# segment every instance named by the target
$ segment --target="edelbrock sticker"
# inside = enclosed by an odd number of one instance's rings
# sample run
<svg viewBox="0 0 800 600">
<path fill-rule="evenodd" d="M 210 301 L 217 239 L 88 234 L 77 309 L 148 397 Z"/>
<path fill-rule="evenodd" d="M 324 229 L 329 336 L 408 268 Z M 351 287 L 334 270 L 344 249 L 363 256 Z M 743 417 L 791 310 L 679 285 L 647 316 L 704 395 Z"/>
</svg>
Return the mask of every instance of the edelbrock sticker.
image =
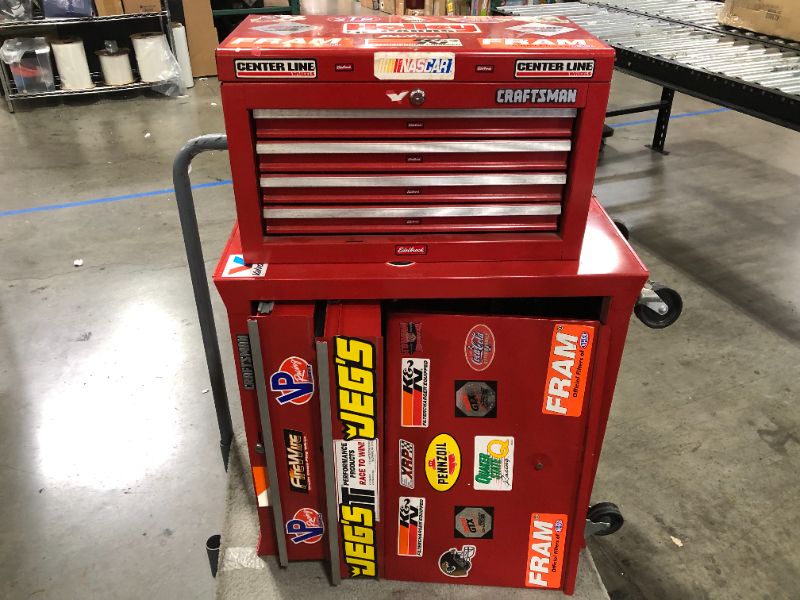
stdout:
<svg viewBox="0 0 800 600">
<path fill-rule="evenodd" d="M 425 499 L 414 497 L 399 497 L 398 526 L 398 544 L 397 555 L 402 556 L 408 556 L 419 557 L 423 556 L 425 509 Z"/>
<path fill-rule="evenodd" d="M 374 76 L 380 80 L 453 80 L 455 72 L 455 53 L 437 53 L 411 52 L 407 53 L 397 52 L 375 52 L 374 57 Z"/>
<path fill-rule="evenodd" d="M 401 427 L 428 427 L 430 372 L 430 360 L 419 358 L 401 358 L 401 364 L 402 368 L 401 375 Z"/>
<path fill-rule="evenodd" d="M 528 559 L 526 563 L 525 582 L 525 587 L 552 588 L 559 588 L 561 584 L 567 529 L 567 514 L 532 513 L 530 523 L 528 545 Z"/>
<path fill-rule="evenodd" d="M 401 486 L 411 489 L 415 488 L 415 469 L 414 464 L 415 448 L 413 443 L 403 439 L 399 439 L 399 482 Z"/>
<path fill-rule="evenodd" d="M 313 79 L 317 77 L 317 68 L 315 59 L 244 59 L 235 61 L 235 73 L 237 78 L 285 79 Z"/>
<path fill-rule="evenodd" d="M 515 66 L 515 78 L 555 78 L 559 77 L 578 78 L 592 78 L 594 71 L 595 60 L 549 60 L 527 59 L 517 59 Z"/>
<path fill-rule="evenodd" d="M 476 436 L 474 447 L 474 489 L 479 490 L 511 491 L 513 483 L 514 449 L 514 438 L 503 436 Z"/>
</svg>

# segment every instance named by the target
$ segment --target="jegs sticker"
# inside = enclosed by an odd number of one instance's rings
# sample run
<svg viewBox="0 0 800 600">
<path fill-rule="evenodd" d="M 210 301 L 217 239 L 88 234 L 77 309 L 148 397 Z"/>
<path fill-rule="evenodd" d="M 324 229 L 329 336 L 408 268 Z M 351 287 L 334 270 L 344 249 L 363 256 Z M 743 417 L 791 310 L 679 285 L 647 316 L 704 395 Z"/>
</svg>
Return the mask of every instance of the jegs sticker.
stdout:
<svg viewBox="0 0 800 600">
<path fill-rule="evenodd" d="M 514 438 L 497 436 L 476 436 L 474 450 L 474 489 L 481 490 L 511 491 L 513 482 L 514 450 Z"/>
<path fill-rule="evenodd" d="M 567 514 L 532 513 L 530 523 L 528 544 L 528 560 L 526 564 L 525 587 L 542 588 L 559 588 L 561 584 L 565 551 L 565 543 L 567 532 Z"/>
<path fill-rule="evenodd" d="M 311 488 L 311 484 L 309 472 L 309 462 L 308 445 L 305 434 L 302 432 L 290 429 L 284 429 L 283 432 L 286 455 L 289 486 L 292 491 L 304 493 L 308 493 Z"/>
<path fill-rule="evenodd" d="M 428 427 L 429 409 L 430 359 L 404 358 L 400 360 L 402 365 L 401 380 L 401 427 Z"/>
<path fill-rule="evenodd" d="M 378 486 L 378 440 L 369 440 L 357 439 L 353 440 L 334 440 L 335 473 L 337 484 L 337 497 L 340 504 L 345 503 L 347 497 L 357 496 L 361 498 L 372 498 L 369 504 L 374 505 L 375 519 L 379 521 Z"/>
<path fill-rule="evenodd" d="M 237 78 L 252 79 L 256 78 L 265 79 L 313 79 L 317 77 L 316 61 L 312 59 L 277 59 L 247 59 L 235 61 L 235 73 Z"/>
<path fill-rule="evenodd" d="M 439 567 L 441 572 L 448 577 L 467 577 L 472 566 L 472 561 L 476 554 L 477 550 L 474 545 L 463 545 L 459 551 L 456 547 L 452 547 L 441 555 L 439 559 Z"/>
<path fill-rule="evenodd" d="M 343 435 L 346 440 L 357 438 L 373 440 L 376 436 L 376 353 L 373 343 L 353 338 L 337 336 L 334 338 L 335 394 L 337 405 L 337 415 L 343 426 Z"/>
<path fill-rule="evenodd" d="M 233 254 L 228 256 L 226 264 L 220 277 L 227 278 L 256 277 L 265 277 L 267 269 L 267 264 L 246 264 L 242 254 Z"/>
<path fill-rule="evenodd" d="M 518 59 L 515 64 L 515 77 L 518 78 L 568 78 L 592 78 L 594 71 L 595 60 L 558 60 Z"/>
<path fill-rule="evenodd" d="M 459 538 L 484 538 L 489 539 L 493 538 L 493 528 L 494 508 L 487 506 L 456 506 L 454 510 L 454 537 Z"/>
<path fill-rule="evenodd" d="M 307 403 L 313 395 L 315 388 L 312 367 L 305 359 L 295 356 L 290 356 L 283 361 L 277 371 L 270 376 L 270 390 L 277 393 L 276 400 L 281 406 L 289 403 L 300 405 Z"/>
<path fill-rule="evenodd" d="M 494 358 L 495 352 L 495 338 L 491 329 L 487 326 L 483 324 L 479 324 L 472 327 L 467 334 L 465 342 L 465 355 L 468 365 L 474 370 L 479 372 L 488 368 L 491 364 Z"/>
<path fill-rule="evenodd" d="M 425 499 L 414 497 L 399 497 L 398 530 L 398 544 L 397 555 L 402 556 L 408 556 L 419 557 L 423 556 L 425 509 Z"/>
<path fill-rule="evenodd" d="M 419 351 L 423 351 L 422 338 L 422 322 L 400 322 L 401 333 L 400 331 L 401 341 L 401 353 L 412 355 Z"/>
<path fill-rule="evenodd" d="M 432 33 L 439 34 L 464 34 L 481 33 L 480 27 L 473 23 L 441 22 L 361 22 L 357 23 L 344 23 L 342 32 L 346 34 L 384 34 L 401 33 L 428 34 Z"/>
<path fill-rule="evenodd" d="M 465 381 L 457 380 L 455 384 L 455 417 L 478 417 L 493 418 L 497 416 L 497 381 Z"/>
<path fill-rule="evenodd" d="M 453 80 L 455 73 L 455 54 L 443 52 L 438 53 L 432 52 L 427 53 L 423 52 L 374 52 L 374 76 L 380 80 Z"/>
<path fill-rule="evenodd" d="M 586 391 L 595 333 L 595 328 L 589 325 L 573 323 L 555 324 L 550 348 L 542 409 L 543 414 L 577 417 L 581 416 Z"/>
<path fill-rule="evenodd" d="M 414 462 L 415 448 L 413 443 L 403 439 L 399 439 L 399 482 L 401 486 L 411 489 L 415 488 L 415 471 Z"/>
<path fill-rule="evenodd" d="M 287 521 L 285 528 L 286 533 L 294 544 L 306 543 L 307 544 L 313 544 L 318 542 L 322 539 L 324 532 L 324 524 L 321 514 L 312 508 L 301 508 L 294 514 L 293 518 Z"/>
<path fill-rule="evenodd" d="M 425 457 L 425 464 L 426 476 L 429 483 L 435 490 L 444 492 L 453 487 L 458 479 L 461 469 L 461 451 L 455 439 L 448 434 L 442 433 L 433 438 L 427 449 Z"/>
</svg>

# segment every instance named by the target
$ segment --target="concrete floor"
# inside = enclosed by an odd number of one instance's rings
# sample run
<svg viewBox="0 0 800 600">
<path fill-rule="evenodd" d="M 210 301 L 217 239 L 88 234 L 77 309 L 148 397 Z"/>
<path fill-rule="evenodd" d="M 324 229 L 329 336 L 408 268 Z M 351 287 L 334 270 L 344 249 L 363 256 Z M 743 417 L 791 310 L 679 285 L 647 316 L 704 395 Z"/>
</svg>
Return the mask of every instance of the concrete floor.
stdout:
<svg viewBox="0 0 800 600">
<path fill-rule="evenodd" d="M 0 525 L 5 536 L 0 548 L 0 598 L 210 598 L 215 596 L 203 545 L 207 536 L 221 530 L 226 485 L 217 447 L 217 432 L 173 197 L 168 193 L 171 161 L 184 139 L 223 129 L 216 81 L 208 78 L 181 100 L 135 95 L 128 101 L 110 99 L 22 106 L 16 115 L 0 114 L 0 307 Z M 731 111 L 674 119 L 665 157 L 646 150 L 653 125 L 624 123 L 644 117 L 624 117 L 601 158 L 596 191 L 608 209 L 631 226 L 634 245 L 656 278 L 681 290 L 686 304 L 684 318 L 672 328 L 658 333 L 633 323 L 595 491 L 595 500 L 614 500 L 628 519 L 622 532 L 591 544 L 612 598 L 797 598 L 800 550 L 790 526 L 799 518 L 800 418 L 796 377 L 800 355 L 800 321 L 797 314 L 800 209 L 796 196 L 800 180 L 800 138 L 794 133 Z M 201 156 L 194 164 L 194 182 L 220 183 L 195 194 L 210 270 L 235 218 L 225 153 Z M 616 74 L 612 106 L 654 99 L 659 90 L 648 84 Z M 675 113 L 703 111 L 714 107 L 680 95 Z M 224 357 L 232 365 L 222 305 L 215 297 Z M 51 205 L 94 199 L 100 201 L 60 209 Z"/>
</svg>

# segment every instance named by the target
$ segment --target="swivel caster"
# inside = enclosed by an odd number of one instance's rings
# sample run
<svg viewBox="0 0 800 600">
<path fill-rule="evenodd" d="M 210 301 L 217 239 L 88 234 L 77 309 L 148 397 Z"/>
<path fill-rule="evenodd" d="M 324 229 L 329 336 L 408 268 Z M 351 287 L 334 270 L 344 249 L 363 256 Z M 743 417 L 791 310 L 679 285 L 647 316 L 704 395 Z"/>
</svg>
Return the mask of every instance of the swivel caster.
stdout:
<svg viewBox="0 0 800 600">
<path fill-rule="evenodd" d="M 585 533 L 585 538 L 591 535 L 602 536 L 610 535 L 617 532 L 624 525 L 624 519 L 620 510 L 616 504 L 609 502 L 602 502 L 591 506 L 588 511 L 586 520 Z"/>
<path fill-rule="evenodd" d="M 627 225 L 622 221 L 614 218 L 613 222 L 621 234 L 626 240 L 630 240 L 630 233 Z"/>
<path fill-rule="evenodd" d="M 654 282 L 648 282 L 644 287 L 634 308 L 634 313 L 643 324 L 652 329 L 663 329 L 673 324 L 681 316 L 683 305 L 682 298 L 678 292 L 670 288 Z"/>
</svg>

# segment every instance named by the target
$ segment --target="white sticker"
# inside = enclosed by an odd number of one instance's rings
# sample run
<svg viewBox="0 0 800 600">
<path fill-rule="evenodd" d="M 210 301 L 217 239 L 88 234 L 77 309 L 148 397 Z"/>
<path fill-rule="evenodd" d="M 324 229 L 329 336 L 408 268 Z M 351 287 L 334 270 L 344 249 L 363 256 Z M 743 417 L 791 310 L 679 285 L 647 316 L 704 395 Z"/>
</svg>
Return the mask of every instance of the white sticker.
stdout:
<svg viewBox="0 0 800 600">
<path fill-rule="evenodd" d="M 399 439 L 399 482 L 401 486 L 414 490 L 415 482 L 415 471 L 414 464 L 415 448 L 413 443 L 403 439 Z"/>
<path fill-rule="evenodd" d="M 374 510 L 376 520 L 380 521 L 379 510 L 379 469 L 378 440 L 352 439 L 354 440 L 334 440 L 334 455 L 337 497 L 338 504 L 360 505 L 368 505 Z"/>
<path fill-rule="evenodd" d="M 507 28 L 511 30 L 531 34 L 550 37 L 577 30 L 575 28 L 565 27 L 551 24 L 531 22 L 518 25 Z"/>
<path fill-rule="evenodd" d="M 226 278 L 259 277 L 265 277 L 268 265 L 266 263 L 246 264 L 242 254 L 233 254 L 228 256 L 226 264 L 221 276 Z"/>
<path fill-rule="evenodd" d="M 368 38 L 364 40 L 364 47 L 371 48 L 413 47 L 458 47 L 462 46 L 461 40 L 454 38 L 424 38 L 412 37 L 410 38 Z"/>
<path fill-rule="evenodd" d="M 271 24 L 256 26 L 251 29 L 280 36 L 288 36 L 313 30 L 313 26 L 307 24 L 284 21 L 285 22 L 275 22 Z"/>
<path fill-rule="evenodd" d="M 592 78 L 594 69 L 594 60 L 552 60 L 520 59 L 516 61 L 515 74 L 515 78 L 558 78 L 562 77 L 577 78 Z"/>
<path fill-rule="evenodd" d="M 380 80 L 453 80 L 455 72 L 455 53 L 428 53 L 418 52 L 408 53 L 376 52 L 374 56 L 374 76 Z"/>
<path fill-rule="evenodd" d="M 416 497 L 401 497 L 399 499 L 398 522 L 398 548 L 396 553 L 400 556 L 423 557 L 425 510 L 425 499 Z"/>
<path fill-rule="evenodd" d="M 367 23 L 344 23 L 342 32 L 347 34 L 410 33 L 427 34 L 434 33 L 465 34 L 481 33 L 480 27 L 472 23 L 440 22 L 371 22 Z"/>
<path fill-rule="evenodd" d="M 316 61 L 312 59 L 298 59 L 294 60 L 282 59 L 277 60 L 259 59 L 235 60 L 235 73 L 237 78 L 286 79 L 314 79 L 317 75 Z"/>
<path fill-rule="evenodd" d="M 513 482 L 514 444 L 514 437 L 496 436 L 476 436 L 474 452 L 474 489 L 481 490 L 511 491 Z"/>
</svg>

